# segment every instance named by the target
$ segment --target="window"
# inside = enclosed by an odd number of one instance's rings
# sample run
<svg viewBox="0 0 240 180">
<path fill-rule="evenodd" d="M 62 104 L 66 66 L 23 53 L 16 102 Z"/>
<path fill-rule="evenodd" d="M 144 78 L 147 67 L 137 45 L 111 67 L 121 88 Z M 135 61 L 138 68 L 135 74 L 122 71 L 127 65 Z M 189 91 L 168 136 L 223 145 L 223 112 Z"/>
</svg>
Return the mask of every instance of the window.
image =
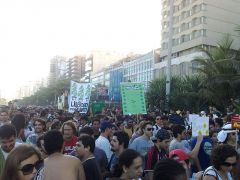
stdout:
<svg viewBox="0 0 240 180">
<path fill-rule="evenodd" d="M 180 41 L 182 42 L 180 43 L 186 42 L 190 40 L 190 35 L 182 35 Z"/>
<path fill-rule="evenodd" d="M 201 32 L 201 36 L 206 37 L 207 36 L 206 29 L 202 29 Z"/>
<path fill-rule="evenodd" d="M 206 24 L 206 18 L 207 17 L 203 16 L 201 18 L 201 24 Z"/>
<path fill-rule="evenodd" d="M 177 28 L 173 28 L 173 34 L 178 34 L 179 32 L 179 27 L 175 27 Z"/>
<path fill-rule="evenodd" d="M 173 22 L 174 24 L 179 22 L 179 16 L 174 16 L 173 18 Z"/>
<path fill-rule="evenodd" d="M 206 3 L 205 5 L 204 3 L 200 5 L 200 9 L 203 11 L 207 10 L 206 9 Z"/>
</svg>

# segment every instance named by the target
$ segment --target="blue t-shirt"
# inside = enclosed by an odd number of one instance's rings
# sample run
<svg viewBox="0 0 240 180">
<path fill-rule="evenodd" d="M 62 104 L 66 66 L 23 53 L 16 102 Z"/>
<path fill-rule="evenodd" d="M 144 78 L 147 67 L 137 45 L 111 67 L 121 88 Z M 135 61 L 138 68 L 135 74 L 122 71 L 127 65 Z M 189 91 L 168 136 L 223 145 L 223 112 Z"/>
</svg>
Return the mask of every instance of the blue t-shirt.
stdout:
<svg viewBox="0 0 240 180">
<path fill-rule="evenodd" d="M 202 170 L 204 170 L 210 166 L 211 165 L 210 158 L 211 153 L 213 148 L 213 143 L 211 138 L 209 137 L 204 137 L 202 142 L 200 146 L 198 157 Z M 191 144 L 192 150 L 195 147 L 197 140 L 196 136 L 195 139 L 194 137 Z M 197 168 L 194 164 L 192 167 L 192 171 L 195 173 L 198 172 Z"/>
</svg>

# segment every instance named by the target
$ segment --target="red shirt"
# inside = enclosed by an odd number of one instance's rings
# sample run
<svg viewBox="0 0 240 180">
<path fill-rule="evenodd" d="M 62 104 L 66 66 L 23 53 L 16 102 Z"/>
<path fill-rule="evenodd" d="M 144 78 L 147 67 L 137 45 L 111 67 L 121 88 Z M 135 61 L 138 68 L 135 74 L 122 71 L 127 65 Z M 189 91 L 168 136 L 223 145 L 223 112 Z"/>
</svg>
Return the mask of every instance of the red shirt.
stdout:
<svg viewBox="0 0 240 180">
<path fill-rule="evenodd" d="M 75 136 L 74 136 L 69 140 L 67 141 L 66 139 L 64 142 L 64 148 L 63 153 L 66 154 L 70 154 L 73 150 L 74 152 L 74 147 L 76 146 L 77 140 L 78 138 Z"/>
</svg>

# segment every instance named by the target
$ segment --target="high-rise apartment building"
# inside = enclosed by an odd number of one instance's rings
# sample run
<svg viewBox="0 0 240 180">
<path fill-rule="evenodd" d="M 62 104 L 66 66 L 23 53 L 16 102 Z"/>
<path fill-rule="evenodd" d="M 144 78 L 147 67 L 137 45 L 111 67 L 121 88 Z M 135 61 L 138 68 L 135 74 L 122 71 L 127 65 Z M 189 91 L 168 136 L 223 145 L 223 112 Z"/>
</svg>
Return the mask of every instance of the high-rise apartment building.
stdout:
<svg viewBox="0 0 240 180">
<path fill-rule="evenodd" d="M 59 56 L 55 56 L 55 57 L 51 59 L 50 64 L 50 69 L 49 82 L 47 83 L 51 84 L 55 83 L 58 80 L 67 78 L 66 77 L 66 57 Z"/>
<path fill-rule="evenodd" d="M 71 58 L 67 61 L 67 65 L 66 78 L 73 80 L 81 81 L 79 80 L 84 76 L 85 72 L 85 58 L 86 60 L 85 56 L 73 56 L 75 57 Z"/>
<path fill-rule="evenodd" d="M 237 26 L 240 25 L 240 0 L 173 0 L 173 7 L 170 7 L 170 0 L 162 0 L 162 33 L 160 63 L 156 63 L 156 69 L 158 69 L 157 77 L 165 74 L 166 69 L 169 44 L 168 45 L 170 30 L 170 8 L 173 8 L 173 18 L 171 19 L 173 23 L 172 30 L 172 61 L 171 59 L 172 67 L 172 75 L 188 75 L 194 73 L 193 67 L 197 65 L 191 62 L 195 57 L 203 55 L 199 50 L 199 47 L 203 47 L 208 48 L 213 46 L 217 46 L 217 44 L 227 33 L 231 35 L 234 40 L 233 48 L 240 44 L 240 39 L 239 34 L 235 31 Z"/>
</svg>

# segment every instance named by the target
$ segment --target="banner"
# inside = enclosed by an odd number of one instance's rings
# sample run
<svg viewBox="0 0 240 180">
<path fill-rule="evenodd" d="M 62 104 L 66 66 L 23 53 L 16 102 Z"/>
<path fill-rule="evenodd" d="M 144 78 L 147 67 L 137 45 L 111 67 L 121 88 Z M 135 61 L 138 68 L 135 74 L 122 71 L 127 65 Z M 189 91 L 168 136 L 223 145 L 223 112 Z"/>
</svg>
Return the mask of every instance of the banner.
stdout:
<svg viewBox="0 0 240 180">
<path fill-rule="evenodd" d="M 236 115 L 232 115 L 232 120 L 231 118 L 232 122 L 232 128 L 236 129 L 240 129 L 240 117 L 237 113 Z"/>
<path fill-rule="evenodd" d="M 125 82 L 120 84 L 122 100 L 122 104 L 123 112 L 124 115 L 135 114 L 146 114 L 146 107 L 144 93 L 144 84 L 142 83 L 135 83 Z"/>
<path fill-rule="evenodd" d="M 62 96 L 58 97 L 58 110 L 63 110 L 64 109 L 65 99 L 64 93 Z"/>
<path fill-rule="evenodd" d="M 196 119 L 192 121 L 192 136 L 195 137 L 199 135 L 208 136 L 209 136 L 209 117 L 200 117 L 196 118 Z"/>
<path fill-rule="evenodd" d="M 92 102 L 91 109 L 92 107 L 92 112 L 95 117 L 96 113 L 100 112 L 100 114 L 105 106 L 105 103 L 103 102 L 94 102 L 93 104 Z"/>
<path fill-rule="evenodd" d="M 71 82 L 70 88 L 69 103 L 69 109 L 68 111 L 72 113 L 75 111 L 79 111 L 81 113 L 87 113 L 90 99 L 91 93 L 91 83 L 79 83 L 72 81 Z"/>
</svg>

